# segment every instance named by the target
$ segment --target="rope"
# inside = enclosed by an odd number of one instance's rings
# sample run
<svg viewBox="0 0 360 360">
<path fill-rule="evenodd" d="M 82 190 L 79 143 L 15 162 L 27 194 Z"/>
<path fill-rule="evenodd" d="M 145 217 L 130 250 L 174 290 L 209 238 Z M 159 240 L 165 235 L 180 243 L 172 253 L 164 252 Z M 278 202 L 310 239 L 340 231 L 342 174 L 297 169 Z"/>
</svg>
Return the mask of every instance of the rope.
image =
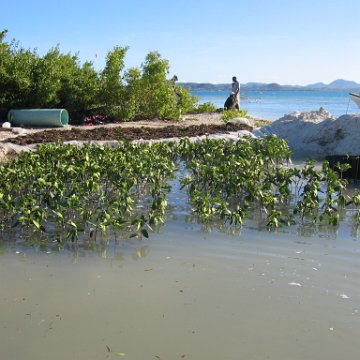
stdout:
<svg viewBox="0 0 360 360">
<path fill-rule="evenodd" d="M 349 106 L 351 99 L 349 95 L 348 106 L 347 104 L 346 116 L 348 113 Z"/>
</svg>

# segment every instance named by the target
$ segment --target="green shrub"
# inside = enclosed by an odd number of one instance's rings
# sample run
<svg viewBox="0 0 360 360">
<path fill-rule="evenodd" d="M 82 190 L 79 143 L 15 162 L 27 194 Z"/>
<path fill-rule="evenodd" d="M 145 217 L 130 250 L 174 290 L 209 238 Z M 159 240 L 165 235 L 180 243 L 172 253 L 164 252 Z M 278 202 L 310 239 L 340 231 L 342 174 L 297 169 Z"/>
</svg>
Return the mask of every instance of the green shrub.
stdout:
<svg viewBox="0 0 360 360">
<path fill-rule="evenodd" d="M 198 105 L 196 111 L 198 113 L 212 113 L 216 112 L 217 108 L 216 107 L 213 103 L 209 102 L 204 102 L 206 103 L 200 104 Z"/>
<path fill-rule="evenodd" d="M 129 47 L 116 46 L 107 54 L 105 68 L 99 72 L 95 70 L 92 63 L 87 61 L 82 66 L 79 61 L 78 55 L 62 54 L 58 47 L 50 49 L 44 56 L 40 56 L 35 50 L 27 50 L 14 41 L 8 43 L 4 41 L 7 31 L 5 30 L 0 33 L 0 109 L 8 110 L 12 108 L 66 108 L 70 113 L 71 118 L 100 109 L 103 114 L 124 121 L 144 118 L 179 119 L 181 115 L 194 109 L 197 99 L 183 88 L 175 84 L 176 76 L 171 80 L 166 79 L 169 74 L 169 62 L 157 52 L 149 52 L 140 68 L 125 69 L 125 57 Z"/>
<path fill-rule="evenodd" d="M 121 73 L 123 70 L 125 65 L 124 60 L 128 47 L 123 48 L 116 46 L 113 50 L 108 52 L 106 59 L 106 64 L 104 69 L 100 75 L 100 93 L 99 93 L 101 102 L 105 107 L 106 113 L 112 116 L 117 117 L 121 116 L 121 110 L 125 105 L 123 102 L 123 93 L 124 87 L 122 81 Z"/>
<path fill-rule="evenodd" d="M 194 96 L 190 93 L 183 87 L 181 86 L 175 85 L 175 91 L 177 98 L 177 106 L 181 114 L 186 114 L 194 112 L 195 106 L 198 100 L 198 98 Z"/>
<path fill-rule="evenodd" d="M 242 110 L 224 110 L 223 115 L 222 113 L 222 118 L 224 121 L 225 122 L 229 121 L 231 119 L 238 117 L 248 117 L 248 111 L 246 110 L 240 109 Z"/>
</svg>

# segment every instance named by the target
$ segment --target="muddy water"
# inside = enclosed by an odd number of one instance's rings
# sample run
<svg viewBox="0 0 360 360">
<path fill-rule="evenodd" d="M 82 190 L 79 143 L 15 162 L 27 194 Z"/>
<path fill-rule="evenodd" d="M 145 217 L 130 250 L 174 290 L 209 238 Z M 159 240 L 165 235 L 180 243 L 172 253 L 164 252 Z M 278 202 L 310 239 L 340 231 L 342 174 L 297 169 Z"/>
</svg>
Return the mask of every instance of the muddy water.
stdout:
<svg viewBox="0 0 360 360">
<path fill-rule="evenodd" d="M 217 231 L 205 233 L 196 225 L 173 219 L 149 240 L 135 240 L 96 246 L 92 249 L 82 246 L 70 246 L 60 249 L 53 245 L 29 247 L 17 243 L 0 245 L 0 359 L 54 359 L 164 359 L 234 359 L 272 359 L 276 360 L 315 359 L 358 359 L 360 355 L 360 244 L 348 223 L 334 231 L 325 230 L 313 235 L 291 228 L 275 233 L 259 231 L 247 226 L 240 233 L 231 235 Z"/>
</svg>

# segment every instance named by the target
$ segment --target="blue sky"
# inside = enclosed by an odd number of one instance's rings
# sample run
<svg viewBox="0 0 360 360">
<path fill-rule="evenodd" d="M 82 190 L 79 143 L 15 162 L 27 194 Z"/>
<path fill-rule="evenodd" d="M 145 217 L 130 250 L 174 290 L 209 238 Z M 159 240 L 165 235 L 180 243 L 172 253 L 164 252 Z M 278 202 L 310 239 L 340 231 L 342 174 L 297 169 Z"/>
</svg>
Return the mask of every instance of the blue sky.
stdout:
<svg viewBox="0 0 360 360">
<path fill-rule="evenodd" d="M 25 48 L 37 48 L 39 53 L 43 54 L 58 43 L 62 52 L 79 53 L 80 60 L 92 60 L 96 69 L 101 69 L 104 65 L 106 53 L 116 45 L 130 47 L 125 62 L 127 67 L 140 66 L 149 51 L 158 50 L 170 63 L 170 76 L 176 74 L 180 81 L 209 82 L 217 83 L 230 82 L 233 75 L 237 76 L 241 83 L 252 82 L 277 82 L 281 84 L 307 84 L 317 82 L 328 83 L 338 78 L 360 82 L 360 39 L 359 32 L 360 0 L 229 0 L 225 1 L 213 0 L 151 0 L 53 1 L 49 0 L 11 1 L 0 0 L 0 29 L 9 29 L 7 40 L 14 38 Z"/>
</svg>

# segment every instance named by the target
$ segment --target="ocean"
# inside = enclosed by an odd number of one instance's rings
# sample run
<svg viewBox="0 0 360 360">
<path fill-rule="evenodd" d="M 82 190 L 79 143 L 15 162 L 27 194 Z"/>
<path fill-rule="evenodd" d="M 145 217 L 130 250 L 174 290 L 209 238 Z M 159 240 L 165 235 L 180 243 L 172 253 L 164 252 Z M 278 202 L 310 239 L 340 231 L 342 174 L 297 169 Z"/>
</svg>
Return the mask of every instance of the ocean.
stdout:
<svg viewBox="0 0 360 360">
<path fill-rule="evenodd" d="M 263 119 L 274 121 L 287 114 L 297 111 L 305 111 L 318 110 L 321 106 L 335 116 L 340 116 L 347 113 L 350 114 L 359 113 L 360 111 L 356 104 L 349 100 L 349 91 L 310 91 L 305 90 L 297 91 L 268 91 L 242 90 L 240 95 L 241 101 L 241 108 L 247 110 L 250 115 Z M 199 104 L 206 102 L 213 102 L 218 108 L 223 107 L 225 101 L 230 92 L 222 91 L 192 91 L 191 93 L 199 98 Z"/>
</svg>

